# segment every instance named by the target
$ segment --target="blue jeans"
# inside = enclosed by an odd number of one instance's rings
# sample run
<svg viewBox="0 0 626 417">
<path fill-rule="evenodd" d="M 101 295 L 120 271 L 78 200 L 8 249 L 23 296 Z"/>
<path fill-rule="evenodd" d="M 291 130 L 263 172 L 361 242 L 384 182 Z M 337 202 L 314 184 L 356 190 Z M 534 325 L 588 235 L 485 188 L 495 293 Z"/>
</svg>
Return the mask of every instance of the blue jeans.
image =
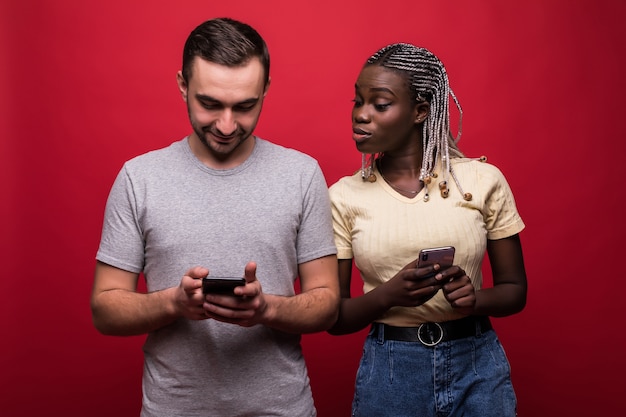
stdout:
<svg viewBox="0 0 626 417">
<path fill-rule="evenodd" d="M 352 417 L 449 417 L 514 417 L 516 413 L 516 398 L 510 378 L 510 366 L 502 346 L 494 330 L 475 336 L 443 342 L 434 347 L 427 347 L 418 342 L 384 340 L 382 335 L 373 336 L 371 331 L 366 339 L 357 375 L 352 410 Z"/>
</svg>

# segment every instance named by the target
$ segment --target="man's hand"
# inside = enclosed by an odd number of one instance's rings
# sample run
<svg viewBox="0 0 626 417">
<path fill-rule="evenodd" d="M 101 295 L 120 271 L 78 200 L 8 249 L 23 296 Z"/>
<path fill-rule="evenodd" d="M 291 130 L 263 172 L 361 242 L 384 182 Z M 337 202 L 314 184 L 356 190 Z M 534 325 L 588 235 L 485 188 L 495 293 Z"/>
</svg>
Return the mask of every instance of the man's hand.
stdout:
<svg viewBox="0 0 626 417">
<path fill-rule="evenodd" d="M 204 316 L 210 318 L 220 321 L 239 325 L 245 327 L 250 327 L 262 322 L 263 317 L 267 310 L 267 303 L 259 281 L 256 279 L 256 271 L 257 265 L 253 262 L 249 262 L 246 266 L 244 271 L 246 282 L 245 286 L 239 286 L 234 289 L 234 295 L 210 294 L 205 294 L 202 306 Z"/>
<path fill-rule="evenodd" d="M 208 318 L 203 307 L 204 298 L 202 292 L 202 278 L 208 275 L 209 271 L 203 267 L 193 267 L 182 277 L 175 296 L 175 303 L 180 315 L 191 320 L 202 320 Z"/>
</svg>

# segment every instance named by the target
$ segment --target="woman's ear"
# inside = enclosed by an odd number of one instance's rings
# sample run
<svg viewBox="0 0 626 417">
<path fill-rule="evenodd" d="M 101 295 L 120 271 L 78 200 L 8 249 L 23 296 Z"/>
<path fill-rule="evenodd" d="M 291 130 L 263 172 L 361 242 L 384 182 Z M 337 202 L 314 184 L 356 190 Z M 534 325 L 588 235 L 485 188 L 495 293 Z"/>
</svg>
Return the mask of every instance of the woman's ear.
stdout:
<svg viewBox="0 0 626 417">
<path fill-rule="evenodd" d="M 424 101 L 417 103 L 415 107 L 415 122 L 416 124 L 420 124 L 424 122 L 429 115 L 430 113 L 430 103 L 426 102 L 427 101 Z"/>
</svg>

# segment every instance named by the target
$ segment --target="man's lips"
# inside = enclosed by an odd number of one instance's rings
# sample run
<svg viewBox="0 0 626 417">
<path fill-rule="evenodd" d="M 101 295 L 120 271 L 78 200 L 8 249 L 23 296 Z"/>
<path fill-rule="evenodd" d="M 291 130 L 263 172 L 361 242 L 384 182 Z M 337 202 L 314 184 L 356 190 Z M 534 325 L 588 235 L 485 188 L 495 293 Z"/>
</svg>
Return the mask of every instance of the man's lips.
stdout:
<svg viewBox="0 0 626 417">
<path fill-rule="evenodd" d="M 216 134 L 217 133 L 211 131 L 207 131 L 208 134 L 213 137 L 214 140 L 218 142 L 230 142 L 235 138 L 239 135 L 237 133 L 227 136 Z"/>
</svg>

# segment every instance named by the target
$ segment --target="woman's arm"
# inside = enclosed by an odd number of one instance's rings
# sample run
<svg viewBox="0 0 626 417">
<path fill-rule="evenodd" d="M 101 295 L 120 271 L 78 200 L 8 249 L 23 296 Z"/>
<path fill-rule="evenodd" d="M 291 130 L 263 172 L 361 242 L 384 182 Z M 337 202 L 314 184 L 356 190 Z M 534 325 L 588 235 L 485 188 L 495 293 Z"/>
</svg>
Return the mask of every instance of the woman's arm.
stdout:
<svg viewBox="0 0 626 417">
<path fill-rule="evenodd" d="M 439 265 L 418 269 L 416 264 L 417 260 L 413 261 L 407 265 L 392 278 L 388 281 L 359 297 L 351 298 L 350 292 L 352 268 L 352 259 L 339 259 L 339 272 L 341 301 L 338 320 L 328 332 L 335 335 L 354 333 L 361 330 L 379 318 L 393 306 L 418 306 L 432 298 L 441 287 L 441 282 L 434 277 L 425 278 L 423 277 L 438 269 Z"/>
<path fill-rule="evenodd" d="M 457 311 L 470 315 L 485 315 L 499 317 L 511 315 L 519 312 L 525 307 L 527 292 L 527 281 L 520 238 L 518 234 L 498 240 L 487 240 L 487 250 L 493 277 L 493 287 L 485 288 L 474 292 L 472 287 L 468 285 L 469 279 L 461 269 L 455 274 L 453 268 L 445 271 L 443 275 L 457 275 L 452 281 L 444 285 L 443 289 L 447 299 Z"/>
</svg>

